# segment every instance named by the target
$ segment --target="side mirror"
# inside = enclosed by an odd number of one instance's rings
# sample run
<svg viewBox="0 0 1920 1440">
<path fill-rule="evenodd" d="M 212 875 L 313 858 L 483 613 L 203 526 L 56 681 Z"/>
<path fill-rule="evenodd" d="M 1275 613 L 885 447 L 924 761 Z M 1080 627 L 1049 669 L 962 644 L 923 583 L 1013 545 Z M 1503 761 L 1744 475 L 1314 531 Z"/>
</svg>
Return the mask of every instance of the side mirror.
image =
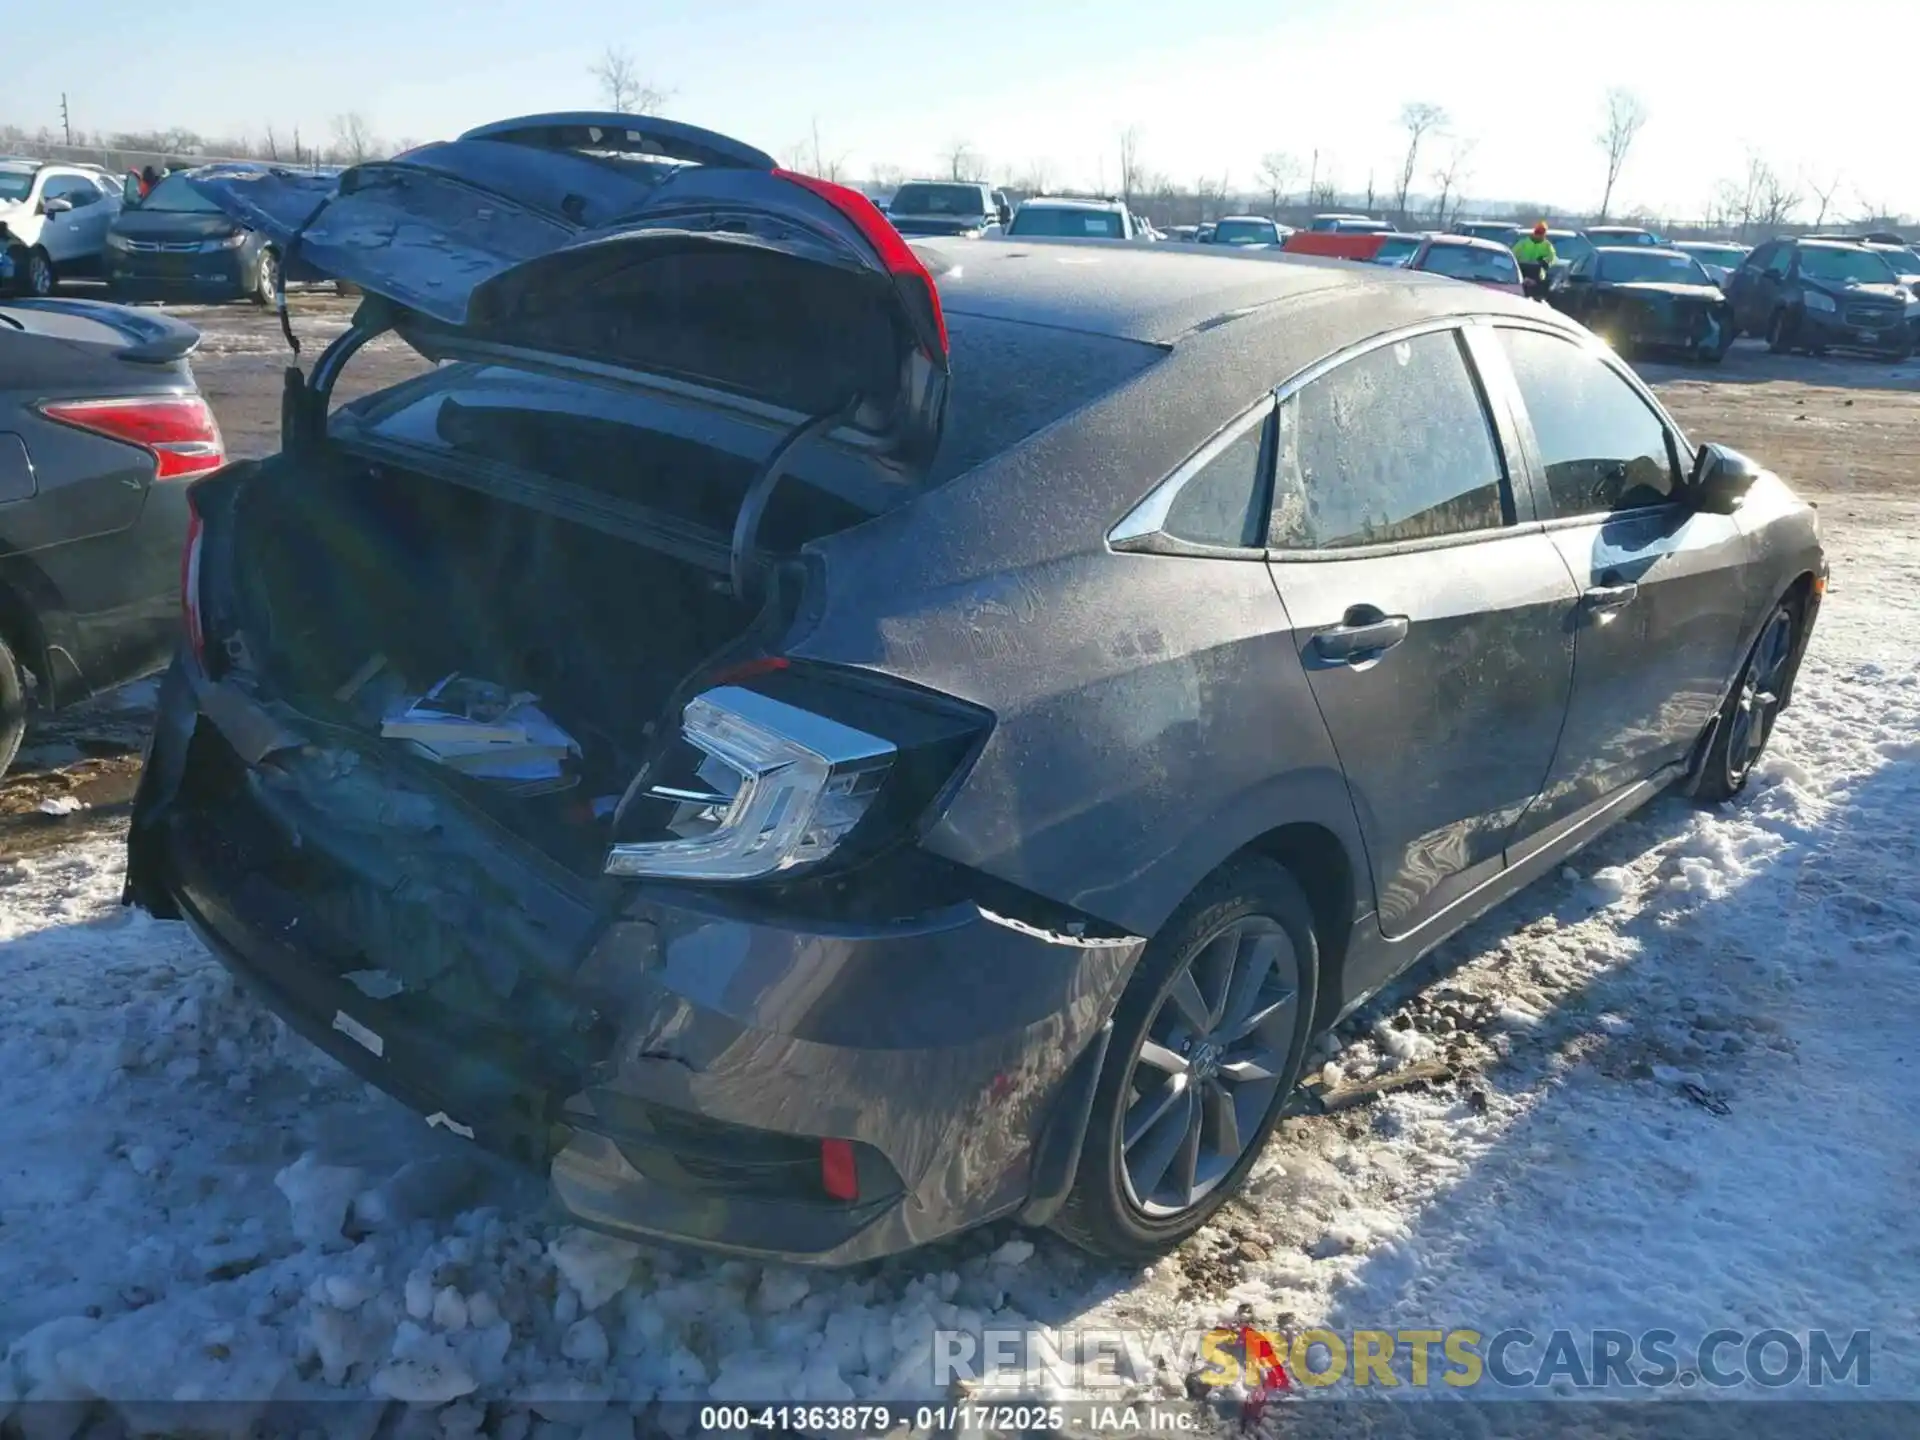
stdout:
<svg viewBox="0 0 1920 1440">
<path fill-rule="evenodd" d="M 123 207 L 134 208 L 140 204 L 142 197 L 140 182 L 138 175 L 128 174 L 121 182 Z"/>
<path fill-rule="evenodd" d="M 1710 443 L 1700 446 L 1687 489 L 1696 509 L 1706 513 L 1727 515 L 1735 512 L 1762 471 L 1758 464 L 1744 455 L 1725 446 Z"/>
<path fill-rule="evenodd" d="M 62 197 L 54 197 L 45 199 L 40 203 L 39 210 L 42 215 L 51 216 L 66 213 L 72 210 L 73 206 L 71 201 Z"/>
</svg>

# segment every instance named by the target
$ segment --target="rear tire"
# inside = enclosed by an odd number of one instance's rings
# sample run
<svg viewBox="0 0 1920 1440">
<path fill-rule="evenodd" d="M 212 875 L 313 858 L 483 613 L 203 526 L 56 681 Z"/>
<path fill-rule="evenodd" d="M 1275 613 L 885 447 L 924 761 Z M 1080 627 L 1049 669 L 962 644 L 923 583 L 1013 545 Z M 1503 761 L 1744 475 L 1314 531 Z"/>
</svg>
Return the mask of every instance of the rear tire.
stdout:
<svg viewBox="0 0 1920 1440">
<path fill-rule="evenodd" d="M 1201 884 L 1151 941 L 1116 1010 L 1074 1187 L 1051 1226 L 1074 1244 L 1109 1262 L 1141 1265 L 1163 1254 L 1197 1232 L 1246 1180 L 1297 1081 L 1305 1060 L 1317 993 L 1319 954 L 1311 911 L 1298 882 L 1280 865 L 1251 855 L 1231 862 Z"/>
<path fill-rule="evenodd" d="M 1695 791 L 1696 797 L 1709 802 L 1722 802 L 1737 796 L 1746 787 L 1754 767 L 1763 754 L 1779 712 L 1780 695 L 1792 660 L 1799 627 L 1799 608 L 1790 598 L 1777 602 L 1744 662 L 1740 675 L 1722 709 Z"/>
<path fill-rule="evenodd" d="M 24 737 L 27 724 L 26 690 L 22 673 L 16 659 L 4 640 L 0 640 L 0 776 L 4 776 L 16 757 Z"/>
</svg>

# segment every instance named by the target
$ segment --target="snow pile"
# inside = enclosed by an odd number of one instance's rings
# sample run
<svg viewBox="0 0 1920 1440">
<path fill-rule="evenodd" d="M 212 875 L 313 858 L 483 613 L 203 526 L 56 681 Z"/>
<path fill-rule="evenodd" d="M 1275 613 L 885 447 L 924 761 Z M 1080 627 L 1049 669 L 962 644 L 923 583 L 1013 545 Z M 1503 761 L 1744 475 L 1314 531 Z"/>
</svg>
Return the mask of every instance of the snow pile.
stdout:
<svg viewBox="0 0 1920 1440">
<path fill-rule="evenodd" d="M 1143 1274 L 1106 1274 L 1051 1237 L 996 1229 L 852 1273 L 812 1273 L 634 1245 L 555 1222 L 536 1183 L 378 1096 L 294 1036 L 236 986 L 183 929 L 119 911 L 119 844 L 89 840 L 0 869 L 0 1348 L 0 1396 L 130 1405 L 189 1397 L 230 1402 L 353 1396 L 438 1406 L 448 1435 L 544 1422 L 622 1432 L 632 1407 L 657 1399 L 828 1400 L 929 1397 L 935 1332 L 1112 1327 L 1189 1335 L 1218 1323 L 1401 1329 L 1466 1322 L 1478 1327 L 1875 1329 L 1875 1394 L 1920 1393 L 1920 1355 L 1899 1339 L 1920 1271 L 1908 1234 L 1920 1108 L 1908 1071 L 1919 1017 L 1920 654 L 1889 639 L 1920 631 L 1885 623 L 1889 587 L 1860 585 L 1873 607 L 1831 602 L 1798 698 L 1748 796 L 1715 810 L 1664 799 L 1456 940 L 1324 1042 L 1314 1061 L 1328 1085 L 1359 1084 L 1444 1062 L 1452 1075 L 1339 1114 L 1286 1122 L 1240 1199 L 1195 1241 Z M 1166 1365 L 1138 1377 L 1142 1392 L 1184 1396 L 1190 1375 Z M 1018 1388 L 1058 1394 L 1058 1380 L 1036 1371 Z"/>
</svg>

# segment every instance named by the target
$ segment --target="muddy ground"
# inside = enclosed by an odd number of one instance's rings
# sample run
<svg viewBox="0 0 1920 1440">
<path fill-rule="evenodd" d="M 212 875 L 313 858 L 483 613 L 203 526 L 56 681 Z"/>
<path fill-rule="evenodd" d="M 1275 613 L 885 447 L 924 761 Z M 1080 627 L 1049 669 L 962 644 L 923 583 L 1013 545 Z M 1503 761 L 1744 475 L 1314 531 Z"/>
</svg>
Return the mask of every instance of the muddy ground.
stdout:
<svg viewBox="0 0 1920 1440">
<path fill-rule="evenodd" d="M 1715 440 L 1745 451 L 1785 476 L 1821 508 L 1838 586 L 1845 585 L 1849 547 L 1920 543 L 1920 360 L 1892 366 L 1874 359 L 1781 357 L 1743 340 L 1718 367 L 1646 363 L 1641 369 L 1694 441 Z M 13 770 L 0 784 L 0 857 L 39 849 L 125 822 L 155 689 L 149 682 L 65 714 L 38 719 Z M 204 340 L 193 366 L 234 457 L 261 457 L 276 448 L 283 371 L 291 358 L 275 315 L 248 304 L 173 307 L 170 311 L 202 329 Z M 424 362 L 396 339 L 375 341 L 346 368 L 337 398 L 342 402 L 424 370 Z M 291 296 L 291 320 L 306 365 L 347 326 L 355 301 L 310 292 Z"/>
</svg>

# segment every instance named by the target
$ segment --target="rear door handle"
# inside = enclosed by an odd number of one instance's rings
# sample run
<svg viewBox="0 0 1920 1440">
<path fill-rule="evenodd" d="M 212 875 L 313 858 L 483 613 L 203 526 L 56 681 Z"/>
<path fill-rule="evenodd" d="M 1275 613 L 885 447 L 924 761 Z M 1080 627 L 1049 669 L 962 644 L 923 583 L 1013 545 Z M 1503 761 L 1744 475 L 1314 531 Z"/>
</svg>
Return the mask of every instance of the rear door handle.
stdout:
<svg viewBox="0 0 1920 1440">
<path fill-rule="evenodd" d="M 1409 622 L 1406 616 L 1383 617 L 1356 623 L 1344 623 L 1320 632 L 1313 637 L 1312 648 L 1319 658 L 1332 661 L 1351 661 L 1367 658 L 1390 649 L 1405 640 L 1409 631 Z"/>
<path fill-rule="evenodd" d="M 1589 613 L 1606 614 L 1623 608 L 1634 600 L 1638 592 L 1637 584 L 1627 583 L 1618 585 L 1591 587 L 1582 593 L 1582 605 Z"/>
</svg>

